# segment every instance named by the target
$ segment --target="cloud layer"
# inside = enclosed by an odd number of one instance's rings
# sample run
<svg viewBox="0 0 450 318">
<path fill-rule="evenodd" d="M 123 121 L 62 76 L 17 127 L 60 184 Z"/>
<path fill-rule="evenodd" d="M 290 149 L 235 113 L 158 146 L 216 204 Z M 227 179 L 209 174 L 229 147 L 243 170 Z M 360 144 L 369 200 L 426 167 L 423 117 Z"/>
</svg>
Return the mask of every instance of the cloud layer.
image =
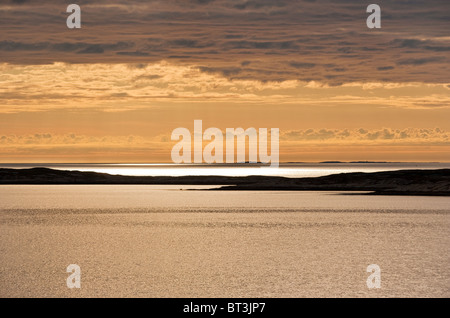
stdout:
<svg viewBox="0 0 450 318">
<path fill-rule="evenodd" d="M 376 143 L 380 143 L 400 141 L 405 142 L 431 142 L 450 143 L 450 133 L 440 128 L 416 129 L 418 128 L 396 129 L 389 128 L 377 129 L 366 129 L 362 128 L 350 130 L 348 129 L 329 129 L 324 128 L 320 129 L 289 130 L 281 132 L 280 139 L 283 142 L 287 142 L 292 141 L 304 143 L 313 142 L 332 142 L 351 143 L 369 141 Z M 109 145 L 121 145 L 125 147 L 144 146 L 150 143 L 165 143 L 170 146 L 174 144 L 170 137 L 170 131 L 167 134 L 148 138 L 133 135 L 123 136 L 96 136 L 78 135 L 74 133 L 60 135 L 56 135 L 51 133 L 39 133 L 24 135 L 0 135 L 0 144 L 8 146 L 44 145 L 49 146 L 91 145 L 98 146 L 98 144 Z M 205 140 L 204 144 L 210 143 Z"/>
<path fill-rule="evenodd" d="M 0 0 L 0 161 L 158 161 L 170 161 L 170 132 L 177 127 L 191 127 L 194 119 L 202 119 L 208 127 L 280 127 L 281 158 L 286 161 L 321 160 L 449 160 L 450 67 L 450 37 L 448 33 L 449 0 L 378 0 L 382 13 L 382 29 L 366 28 L 366 2 L 349 0 L 76 0 L 82 10 L 82 29 L 69 30 L 66 26 L 66 0 Z"/>
<path fill-rule="evenodd" d="M 335 86 L 331 86 L 315 81 L 306 82 L 295 80 L 276 82 L 241 79 L 229 80 L 225 74 L 221 75 L 195 66 L 181 66 L 165 62 L 148 65 L 144 64 L 71 64 L 57 63 L 49 65 L 22 65 L 0 64 L 0 101 L 2 105 L 0 113 L 8 113 L 30 111 L 42 111 L 58 109 L 88 109 L 102 111 L 126 111 L 185 102 L 195 103 L 199 105 L 208 102 L 226 102 L 230 104 L 237 102 L 253 105 L 278 107 L 282 105 L 298 106 L 303 105 L 339 106 L 358 105 L 364 106 L 425 109 L 450 108 L 449 88 L 446 84 L 360 82 L 356 82 Z"/>
<path fill-rule="evenodd" d="M 22 64 L 35 64 L 59 62 L 84 63 L 155 63 L 165 60 L 178 64 L 198 66 L 203 72 L 220 74 L 233 79 L 272 81 L 296 80 L 325 82 L 334 85 L 357 81 L 425 82 L 448 83 L 450 40 L 447 30 L 450 4 L 447 0 L 379 1 L 382 11 L 382 29 L 372 31 L 366 27 L 366 4 L 357 1 L 227 0 L 173 0 L 163 1 L 123 0 L 77 1 L 82 9 L 82 30 L 68 30 L 65 24 L 67 2 L 62 0 L 37 2 L 21 0 L 17 1 L 2 1 L 0 8 L 0 25 L 2 32 L 0 47 L 2 62 Z"/>
<path fill-rule="evenodd" d="M 398 160 L 411 161 L 425 159 L 443 160 L 449 156 L 450 134 L 440 128 L 418 129 L 414 128 L 402 129 L 385 128 L 381 129 L 336 129 L 332 130 L 324 128 L 284 131 L 280 137 L 280 161 L 311 160 L 319 161 L 324 160 Z M 0 135 L 0 158 L 5 162 L 15 161 L 20 162 L 32 161 L 51 162 L 118 162 L 122 160 L 129 161 L 131 155 L 134 162 L 170 162 L 170 151 L 176 142 L 169 139 L 170 133 L 148 138 L 133 135 L 123 136 L 91 136 L 72 133 L 66 134 L 37 133 L 24 135 Z M 204 141 L 203 146 L 207 145 L 210 141 Z M 427 151 L 419 151 L 425 147 Z"/>
<path fill-rule="evenodd" d="M 386 128 L 369 130 L 363 128 L 350 130 L 348 129 L 317 129 L 295 130 L 285 131 L 280 135 L 281 140 L 289 141 L 310 142 L 329 142 L 352 143 L 367 142 L 380 143 L 393 142 L 420 143 L 422 142 L 430 144 L 433 142 L 450 145 L 450 134 L 442 129 L 438 128 L 430 129 L 423 128 L 419 129 L 415 128 L 399 129 Z"/>
</svg>

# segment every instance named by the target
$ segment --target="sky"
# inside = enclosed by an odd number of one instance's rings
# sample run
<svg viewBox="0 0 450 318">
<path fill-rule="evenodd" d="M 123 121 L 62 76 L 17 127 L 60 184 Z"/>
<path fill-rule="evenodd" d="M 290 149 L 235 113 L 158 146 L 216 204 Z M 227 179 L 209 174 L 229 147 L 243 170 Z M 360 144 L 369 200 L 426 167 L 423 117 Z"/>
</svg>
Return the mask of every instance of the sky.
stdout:
<svg viewBox="0 0 450 318">
<path fill-rule="evenodd" d="M 446 0 L 397 0 L 393 1 L 323 0 L 176 0 L 154 1 L 135 0 L 63 1 L 0 0 L 0 163 L 63 162 L 171 162 L 172 131 L 181 126 L 193 131 L 194 120 L 203 120 L 203 128 L 280 128 L 280 161 L 290 162 L 345 161 L 430 161 L 450 162 L 450 2 Z M 67 29 L 68 3 L 77 3 L 81 8 L 82 29 Z M 381 6 L 381 29 L 368 29 L 366 7 L 374 2 Z"/>
</svg>

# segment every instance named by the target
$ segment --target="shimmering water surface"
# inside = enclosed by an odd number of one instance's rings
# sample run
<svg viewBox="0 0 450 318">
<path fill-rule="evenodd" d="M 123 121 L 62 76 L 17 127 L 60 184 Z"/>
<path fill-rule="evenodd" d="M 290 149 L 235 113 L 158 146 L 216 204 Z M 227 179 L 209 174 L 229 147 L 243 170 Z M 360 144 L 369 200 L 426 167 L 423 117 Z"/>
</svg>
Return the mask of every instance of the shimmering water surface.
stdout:
<svg viewBox="0 0 450 318">
<path fill-rule="evenodd" d="M 253 164 L 238 165 L 200 164 L 120 164 L 0 164 L 0 168 L 16 168 L 21 169 L 25 168 L 42 167 L 63 170 L 94 171 L 102 173 L 141 176 L 200 176 L 211 175 L 234 176 L 260 175 L 273 176 L 296 177 L 315 177 L 339 173 L 362 172 L 371 172 L 401 170 L 410 169 L 450 169 L 450 163 L 282 163 L 278 168 Z"/>
<path fill-rule="evenodd" d="M 412 197 L 357 195 L 344 195 L 334 192 L 268 192 L 206 191 L 205 187 L 179 186 L 0 186 L 0 297 L 309 297 L 449 297 L 450 197 Z M 377 263 L 381 269 L 382 284 L 380 289 L 368 290 L 366 266 Z M 81 289 L 67 289 L 68 264 L 78 264 L 81 268 Z"/>
</svg>

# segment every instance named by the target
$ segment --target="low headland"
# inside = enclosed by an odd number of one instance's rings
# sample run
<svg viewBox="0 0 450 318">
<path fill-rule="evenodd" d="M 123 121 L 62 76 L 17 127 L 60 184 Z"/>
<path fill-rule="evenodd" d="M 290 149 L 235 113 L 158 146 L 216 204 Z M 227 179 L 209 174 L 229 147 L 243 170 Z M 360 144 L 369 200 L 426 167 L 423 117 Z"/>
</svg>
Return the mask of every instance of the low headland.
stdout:
<svg viewBox="0 0 450 318">
<path fill-rule="evenodd" d="M 220 185 L 220 188 L 210 189 L 214 191 L 246 190 L 252 191 L 362 191 L 377 195 L 414 195 L 437 196 L 450 196 L 450 169 L 422 170 L 403 170 L 368 173 L 357 172 L 353 173 L 342 173 L 319 177 L 297 178 L 291 178 L 271 176 L 249 176 L 241 177 L 219 176 L 136 176 L 114 175 L 103 173 L 59 170 L 44 168 L 33 168 L 31 169 L 0 169 L 0 185 Z"/>
</svg>

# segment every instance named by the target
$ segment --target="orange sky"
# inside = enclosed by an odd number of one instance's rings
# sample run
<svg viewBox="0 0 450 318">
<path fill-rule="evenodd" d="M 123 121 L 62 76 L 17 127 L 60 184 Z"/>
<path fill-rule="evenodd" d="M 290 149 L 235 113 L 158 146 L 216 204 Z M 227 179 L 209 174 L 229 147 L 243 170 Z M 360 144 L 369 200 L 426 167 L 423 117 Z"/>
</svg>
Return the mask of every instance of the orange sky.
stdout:
<svg viewBox="0 0 450 318">
<path fill-rule="evenodd" d="M 79 30 L 68 30 L 65 24 L 65 5 L 63 1 L 43 1 L 39 7 L 29 1 L 5 1 L 0 6 L 0 162 L 171 162 L 171 132 L 180 126 L 192 130 L 194 119 L 203 119 L 203 128 L 280 128 L 280 161 L 370 160 L 379 161 L 450 161 L 450 96 L 449 65 L 450 37 L 445 32 L 445 19 L 450 11 L 447 1 L 417 1 L 413 7 L 402 2 L 380 2 L 383 18 L 382 30 L 369 30 L 365 25 L 365 7 L 353 2 L 331 1 L 318 2 L 302 1 L 182 1 L 115 1 L 81 1 L 83 27 Z"/>
</svg>

